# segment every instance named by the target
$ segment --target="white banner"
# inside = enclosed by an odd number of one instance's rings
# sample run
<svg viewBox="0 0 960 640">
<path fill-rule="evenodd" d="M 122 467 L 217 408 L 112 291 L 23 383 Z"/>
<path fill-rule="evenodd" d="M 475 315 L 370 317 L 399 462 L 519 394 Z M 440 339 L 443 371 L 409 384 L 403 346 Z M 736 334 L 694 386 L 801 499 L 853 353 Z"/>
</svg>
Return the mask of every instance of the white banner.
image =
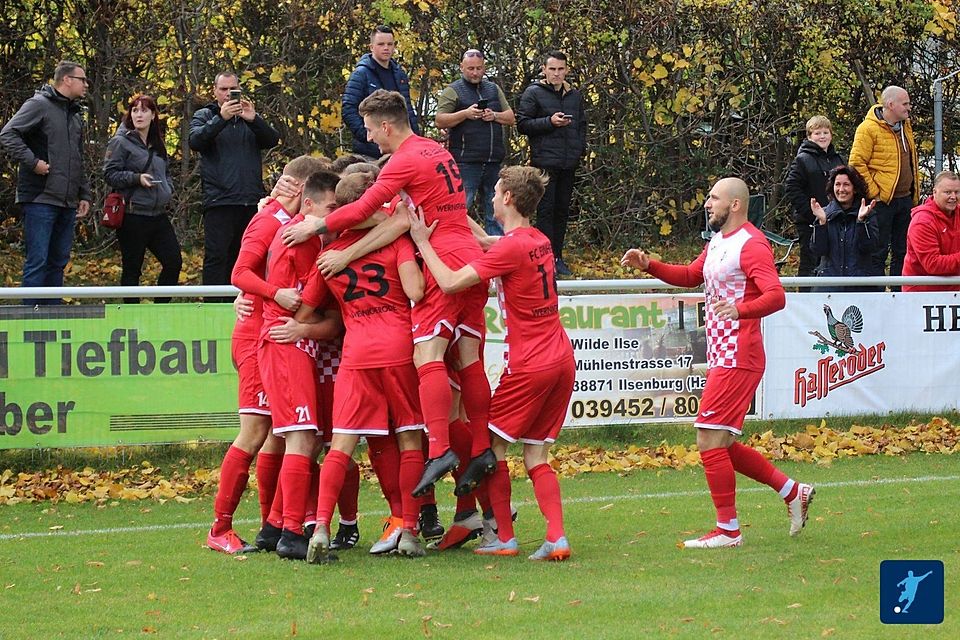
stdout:
<svg viewBox="0 0 960 640">
<path fill-rule="evenodd" d="M 960 408 L 960 295 L 953 293 L 809 293 L 787 295 L 787 307 L 764 320 L 763 329 L 767 366 L 763 388 L 762 416 L 774 418 L 813 417 L 906 411 L 933 412 Z"/>
<path fill-rule="evenodd" d="M 561 296 L 559 302 L 561 321 L 573 343 L 577 365 L 577 374 L 573 396 L 564 426 L 577 427 L 672 421 L 693 421 L 699 410 L 699 402 L 706 375 L 706 341 L 703 323 L 703 294 L 693 293 L 673 296 L 656 294 Z M 491 298 L 487 307 L 487 333 L 484 357 L 491 384 L 495 385 L 502 371 L 505 329 L 495 299 Z"/>
</svg>

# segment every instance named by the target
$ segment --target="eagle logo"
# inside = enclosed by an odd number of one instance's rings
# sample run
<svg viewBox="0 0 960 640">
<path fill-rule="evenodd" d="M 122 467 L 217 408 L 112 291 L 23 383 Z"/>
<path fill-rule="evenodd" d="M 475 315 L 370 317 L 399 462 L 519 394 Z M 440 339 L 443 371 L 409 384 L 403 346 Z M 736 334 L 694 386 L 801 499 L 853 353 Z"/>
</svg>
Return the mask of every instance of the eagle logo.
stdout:
<svg viewBox="0 0 960 640">
<path fill-rule="evenodd" d="M 840 320 L 835 317 L 829 305 L 823 304 L 823 310 L 826 318 L 828 337 L 818 331 L 810 331 L 809 334 L 817 337 L 818 341 L 813 348 L 825 354 L 831 348 L 835 349 L 838 356 L 856 353 L 852 334 L 861 332 L 863 328 L 863 317 L 858 307 L 851 305 L 844 310 Z"/>
</svg>

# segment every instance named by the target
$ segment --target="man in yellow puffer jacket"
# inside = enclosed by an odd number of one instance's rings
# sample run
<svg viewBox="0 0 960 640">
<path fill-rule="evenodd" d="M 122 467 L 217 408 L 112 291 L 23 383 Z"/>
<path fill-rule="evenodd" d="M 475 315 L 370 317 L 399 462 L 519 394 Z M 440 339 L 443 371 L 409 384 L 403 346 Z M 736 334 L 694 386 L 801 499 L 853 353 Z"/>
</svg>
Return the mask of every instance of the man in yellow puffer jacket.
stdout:
<svg viewBox="0 0 960 640">
<path fill-rule="evenodd" d="M 877 199 L 876 213 L 879 223 L 880 247 L 874 255 L 873 266 L 875 275 L 884 275 L 888 252 L 892 253 L 889 275 L 900 276 L 906 251 L 906 237 L 910 219 L 910 211 L 919 201 L 919 176 L 917 150 L 909 120 L 911 105 L 907 90 L 896 86 L 889 86 L 881 93 L 881 103 L 870 108 L 861 124 L 857 128 L 850 154 L 849 162 L 863 177 L 868 187 L 868 199 Z"/>
</svg>

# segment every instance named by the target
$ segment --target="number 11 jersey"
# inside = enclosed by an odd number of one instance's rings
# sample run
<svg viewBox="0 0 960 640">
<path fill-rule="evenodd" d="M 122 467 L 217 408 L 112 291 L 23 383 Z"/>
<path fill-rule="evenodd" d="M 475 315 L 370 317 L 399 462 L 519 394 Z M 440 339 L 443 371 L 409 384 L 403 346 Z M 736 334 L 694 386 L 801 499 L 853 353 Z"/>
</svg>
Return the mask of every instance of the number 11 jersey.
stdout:
<svg viewBox="0 0 960 640">
<path fill-rule="evenodd" d="M 506 327 L 506 370 L 511 373 L 551 369 L 558 363 L 571 358 L 573 353 L 570 341 L 560 322 L 553 255 L 549 239 L 534 227 L 520 227 L 508 233 L 499 240 L 480 258 L 469 263 L 482 279 L 495 279 L 502 316 Z"/>
</svg>

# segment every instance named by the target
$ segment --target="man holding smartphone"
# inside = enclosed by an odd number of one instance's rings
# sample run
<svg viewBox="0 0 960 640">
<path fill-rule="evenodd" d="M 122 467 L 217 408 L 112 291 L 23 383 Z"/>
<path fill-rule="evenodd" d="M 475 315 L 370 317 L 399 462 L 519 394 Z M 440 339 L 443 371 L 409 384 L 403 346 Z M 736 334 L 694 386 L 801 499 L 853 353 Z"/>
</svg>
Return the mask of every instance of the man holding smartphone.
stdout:
<svg viewBox="0 0 960 640">
<path fill-rule="evenodd" d="M 563 248 L 573 191 L 576 170 L 586 151 L 586 116 L 582 94 L 565 80 L 568 72 L 566 55 L 558 51 L 550 51 L 545 56 L 542 70 L 544 78 L 530 85 L 521 95 L 517 116 L 518 132 L 528 136 L 532 165 L 544 170 L 549 175 L 549 183 L 537 211 L 536 227 L 550 239 L 555 261 L 555 271 L 557 275 L 567 276 L 572 275 L 562 256 Z"/>
<path fill-rule="evenodd" d="M 505 153 L 504 125 L 515 125 L 516 118 L 499 86 L 484 78 L 486 70 L 483 52 L 469 48 L 463 55 L 460 65 L 462 78 L 446 87 L 439 97 L 436 119 L 437 128 L 449 129 L 448 148 L 457 163 L 465 192 L 468 211 L 479 194 L 483 203 L 485 232 L 490 235 L 503 235 L 503 228 L 493 217 L 493 201 L 494 189 Z"/>
<path fill-rule="evenodd" d="M 197 110 L 192 117 L 188 146 L 201 155 L 201 173 L 204 196 L 204 257 L 202 281 L 204 285 L 229 284 L 231 272 L 236 261 L 243 232 L 256 210 L 257 203 L 265 194 L 262 178 L 262 152 L 278 145 L 280 134 L 257 114 L 251 100 L 242 93 L 237 74 L 230 72 L 221 72 L 216 77 L 214 85 L 214 101 Z"/>
</svg>

